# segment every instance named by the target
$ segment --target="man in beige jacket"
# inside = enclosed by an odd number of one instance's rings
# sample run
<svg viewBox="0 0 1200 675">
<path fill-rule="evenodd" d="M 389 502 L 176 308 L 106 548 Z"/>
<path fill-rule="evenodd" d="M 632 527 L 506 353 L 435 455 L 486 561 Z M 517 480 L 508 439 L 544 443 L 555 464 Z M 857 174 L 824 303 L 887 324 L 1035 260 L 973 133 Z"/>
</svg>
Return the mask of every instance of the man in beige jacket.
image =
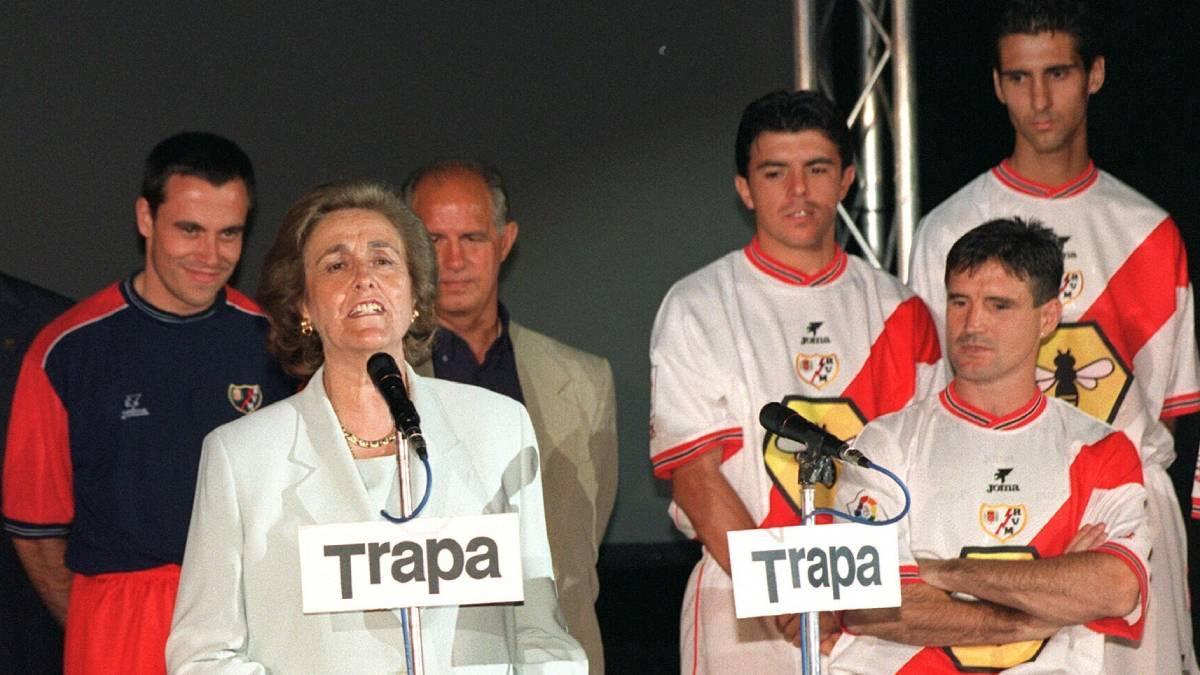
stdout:
<svg viewBox="0 0 1200 675">
<path fill-rule="evenodd" d="M 407 204 L 425 224 L 437 251 L 439 270 L 438 319 L 442 329 L 435 340 L 432 360 L 417 370 L 442 378 L 477 385 L 522 401 L 529 411 L 539 443 L 548 532 L 559 596 L 569 632 L 585 646 L 592 673 L 604 673 L 603 649 L 594 604 L 599 591 L 595 565 L 599 546 L 611 514 L 617 486 L 617 441 L 613 378 L 607 360 L 573 348 L 512 321 L 498 298 L 500 269 L 517 239 L 518 224 L 509 218 L 507 194 L 500 173 L 485 165 L 466 161 L 442 161 L 422 167 L 408 177 L 402 190 Z"/>
</svg>

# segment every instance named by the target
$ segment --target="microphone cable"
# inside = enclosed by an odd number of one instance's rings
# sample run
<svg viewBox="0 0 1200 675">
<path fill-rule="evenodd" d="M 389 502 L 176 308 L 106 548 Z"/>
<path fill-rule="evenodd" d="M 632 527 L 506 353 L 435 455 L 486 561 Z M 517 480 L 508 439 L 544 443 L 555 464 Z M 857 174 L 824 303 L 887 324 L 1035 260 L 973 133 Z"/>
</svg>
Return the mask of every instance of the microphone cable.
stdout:
<svg viewBox="0 0 1200 675">
<path fill-rule="evenodd" d="M 873 526 L 883 526 L 897 523 L 906 516 L 910 509 L 911 503 L 911 496 L 909 490 L 903 481 L 891 471 L 884 467 L 872 462 L 870 468 L 887 476 L 900 487 L 904 496 L 904 505 L 902 511 L 897 515 L 882 521 L 876 521 L 852 515 L 835 509 L 817 508 L 805 516 L 806 525 L 811 523 L 807 522 L 817 515 L 823 514 L 841 518 L 856 523 Z"/>
<path fill-rule="evenodd" d="M 387 509 L 381 509 L 380 513 L 387 521 L 397 524 L 408 522 L 416 518 L 423 510 L 427 503 L 432 490 L 432 473 L 430 464 L 427 453 L 421 453 L 417 455 L 424 466 L 426 481 L 424 493 L 420 501 L 411 513 L 406 516 L 397 517 L 388 513 Z M 397 451 L 397 463 L 399 472 L 400 452 L 407 452 L 407 441 L 398 445 Z"/>
</svg>

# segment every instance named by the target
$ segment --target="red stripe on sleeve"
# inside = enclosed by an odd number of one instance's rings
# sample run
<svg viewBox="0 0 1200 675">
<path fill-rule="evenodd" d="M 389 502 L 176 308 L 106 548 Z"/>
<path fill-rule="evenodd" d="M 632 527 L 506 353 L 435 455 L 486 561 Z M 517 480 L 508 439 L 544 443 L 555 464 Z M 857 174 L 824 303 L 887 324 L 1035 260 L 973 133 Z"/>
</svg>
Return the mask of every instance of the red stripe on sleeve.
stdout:
<svg viewBox="0 0 1200 675">
<path fill-rule="evenodd" d="M 1161 418 L 1166 419 L 1191 414 L 1200 410 L 1200 391 L 1187 394 L 1183 394 L 1167 398 L 1164 403 Z"/>
<path fill-rule="evenodd" d="M 935 324 L 924 302 L 916 295 L 897 306 L 886 322 L 883 330 L 872 346 L 871 351 L 859 373 L 843 392 L 842 396 L 851 399 L 869 421 L 881 415 L 899 410 L 910 402 L 915 393 L 918 364 L 935 364 L 940 357 L 940 348 Z"/>
<path fill-rule="evenodd" d="M 918 565 L 901 565 L 899 570 L 900 576 L 900 581 L 902 585 L 917 583 L 925 583 L 921 577 L 919 567 Z"/>
<path fill-rule="evenodd" d="M 1145 344 L 1176 311 L 1176 289 L 1188 285 L 1186 253 L 1175 222 L 1169 217 L 1162 221 L 1126 260 L 1109 281 L 1104 291 L 1079 320 L 1098 322 L 1126 364 L 1133 364 L 1133 358 Z"/>
<path fill-rule="evenodd" d="M 1147 609 L 1150 582 L 1148 572 L 1137 556 L 1128 549 L 1115 542 L 1108 542 L 1094 550 L 1119 558 L 1137 577 L 1139 582 L 1139 599 L 1140 609 L 1139 620 L 1133 625 L 1128 624 L 1122 617 L 1109 617 L 1085 624 L 1092 630 L 1106 635 L 1110 635 L 1137 641 L 1142 637 Z"/>
<path fill-rule="evenodd" d="M 720 450 L 722 454 L 722 463 L 743 447 L 742 430 L 736 427 L 716 431 L 667 449 L 652 458 L 653 473 L 655 477 L 662 479 L 670 479 L 676 469 L 711 451 Z"/>
</svg>

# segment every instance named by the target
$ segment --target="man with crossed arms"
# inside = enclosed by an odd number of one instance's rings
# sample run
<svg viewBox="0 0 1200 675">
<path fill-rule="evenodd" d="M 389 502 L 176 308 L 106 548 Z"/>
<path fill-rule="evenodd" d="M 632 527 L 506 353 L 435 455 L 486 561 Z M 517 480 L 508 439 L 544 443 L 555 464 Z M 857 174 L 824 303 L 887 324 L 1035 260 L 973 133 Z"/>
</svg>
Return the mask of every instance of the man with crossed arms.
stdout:
<svg viewBox="0 0 1200 675">
<path fill-rule="evenodd" d="M 1062 312 L 1057 292 L 1062 273 L 1062 248 L 1053 231 L 1014 218 L 991 221 L 969 232 L 951 248 L 946 265 L 946 346 L 956 376 L 941 393 L 868 424 L 854 444 L 875 462 L 894 471 L 909 486 L 912 510 L 898 525 L 902 591 L 900 608 L 847 611 L 841 619 L 847 632 L 834 646 L 829 667 L 832 673 L 950 673 L 1006 670 L 1020 666 L 1022 673 L 1078 673 L 1125 672 L 1105 667 L 1105 635 L 1139 640 L 1146 611 L 1150 546 L 1140 455 L 1124 433 L 1039 390 L 1034 373 L 1040 342 L 1054 331 Z M 844 472 L 838 486 L 854 496 L 858 516 L 879 521 L 900 513 L 904 500 L 899 487 L 879 473 L 855 468 Z"/>
<path fill-rule="evenodd" d="M 1085 2 L 1078 0 L 1014 0 L 1006 4 L 996 30 L 993 81 L 996 96 L 1006 107 L 1015 132 L 1012 155 L 966 185 L 924 218 L 914 243 L 910 285 L 926 300 L 940 328 L 944 322 L 943 261 L 952 243 L 975 224 L 1000 217 L 1037 218 L 1064 240 L 1065 267 L 1060 294 L 1064 314 L 1059 329 L 1043 343 L 1037 365 L 1043 390 L 1126 432 L 1143 456 L 1154 551 L 1150 611 L 1144 637 L 1136 644 L 1113 638 L 1108 647 L 1114 672 L 1198 672 L 1187 595 L 1186 535 L 1177 497 L 1166 469 L 1176 459 L 1171 431 L 1175 418 L 1200 411 L 1200 372 L 1186 251 L 1176 223 L 1163 209 L 1090 161 L 1086 128 L 1088 104 L 1105 82 L 1106 64 Z M 1200 481 L 1192 496 L 1200 495 Z"/>
</svg>

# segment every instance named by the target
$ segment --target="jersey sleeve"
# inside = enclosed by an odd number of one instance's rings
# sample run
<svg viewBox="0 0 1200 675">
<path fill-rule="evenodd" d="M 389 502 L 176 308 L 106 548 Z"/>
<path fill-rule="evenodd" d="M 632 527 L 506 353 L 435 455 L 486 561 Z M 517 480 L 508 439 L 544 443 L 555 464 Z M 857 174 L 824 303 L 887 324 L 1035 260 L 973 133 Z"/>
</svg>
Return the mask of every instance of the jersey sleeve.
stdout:
<svg viewBox="0 0 1200 675">
<path fill-rule="evenodd" d="M 1169 264 L 1174 283 L 1170 287 L 1175 296 L 1163 299 L 1171 303 L 1173 310 L 1161 330 L 1166 340 L 1151 339 L 1154 349 L 1143 349 L 1135 358 L 1135 372 L 1141 373 L 1144 368 L 1162 369 L 1161 374 L 1151 371 L 1150 377 L 1163 379 L 1166 383 L 1163 392 L 1161 417 L 1167 419 L 1200 411 L 1200 360 L 1198 356 L 1194 322 L 1193 289 L 1190 283 L 1186 250 L 1179 232 L 1172 219 L 1168 218 L 1151 235 L 1150 239 L 1162 239 L 1161 247 L 1167 251 L 1165 265 Z M 1157 358 L 1157 353 L 1162 353 L 1166 359 Z"/>
<path fill-rule="evenodd" d="M 724 355 L 716 353 L 699 320 L 697 303 L 685 301 L 673 290 L 665 299 L 656 319 L 651 339 L 651 379 L 650 450 L 654 476 L 669 480 L 676 469 L 709 452 L 718 451 L 727 458 L 743 446 L 743 429 L 731 409 L 727 388 L 734 379 L 723 375 L 718 364 L 730 362 Z"/>
<path fill-rule="evenodd" d="M 1195 333 L 1194 306 L 1194 294 L 1192 286 L 1188 284 L 1178 290 L 1176 311 L 1171 320 L 1173 336 L 1171 342 L 1175 347 L 1171 351 L 1173 364 L 1166 370 L 1169 379 L 1162 410 L 1161 417 L 1167 419 L 1200 412 L 1200 359 L 1197 355 L 1197 345 Z"/>
<path fill-rule="evenodd" d="M 12 536 L 25 538 L 66 537 L 74 516 L 74 506 L 67 412 L 44 367 L 44 334 L 36 340 L 24 358 L 14 393 L 10 423 L 6 439 L 3 473 L 3 503 L 4 527 Z"/>
<path fill-rule="evenodd" d="M 1103 523 L 1110 539 L 1095 550 L 1118 557 L 1136 577 L 1139 583 L 1139 603 L 1127 616 L 1102 619 L 1088 624 L 1089 628 L 1101 633 L 1135 640 L 1141 637 L 1149 591 L 1149 561 L 1152 540 L 1145 510 L 1146 493 L 1143 484 L 1141 460 L 1137 450 L 1123 433 L 1115 432 L 1086 450 L 1093 456 L 1086 460 L 1097 468 L 1089 473 L 1088 481 L 1092 483 L 1089 500 L 1079 524 Z"/>
</svg>

